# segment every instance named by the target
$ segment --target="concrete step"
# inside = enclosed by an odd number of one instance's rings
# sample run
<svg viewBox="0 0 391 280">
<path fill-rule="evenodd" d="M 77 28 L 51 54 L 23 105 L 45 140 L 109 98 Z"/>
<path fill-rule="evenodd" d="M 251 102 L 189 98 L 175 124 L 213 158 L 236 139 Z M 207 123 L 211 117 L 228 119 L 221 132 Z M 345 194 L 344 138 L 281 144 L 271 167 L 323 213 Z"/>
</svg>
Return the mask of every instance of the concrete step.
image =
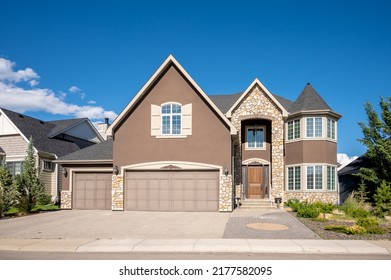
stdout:
<svg viewBox="0 0 391 280">
<path fill-rule="evenodd" d="M 271 205 L 270 200 L 266 199 L 247 199 L 243 201 L 242 200 L 240 208 L 241 207 L 244 208 L 275 208 L 275 205 Z"/>
</svg>

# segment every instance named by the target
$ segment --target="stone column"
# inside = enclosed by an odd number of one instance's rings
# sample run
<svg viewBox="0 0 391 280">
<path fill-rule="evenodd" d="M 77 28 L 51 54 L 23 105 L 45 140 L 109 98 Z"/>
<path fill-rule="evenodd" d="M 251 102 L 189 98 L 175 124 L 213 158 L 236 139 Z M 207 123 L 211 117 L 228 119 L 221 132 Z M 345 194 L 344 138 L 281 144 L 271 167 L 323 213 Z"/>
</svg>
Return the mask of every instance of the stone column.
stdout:
<svg viewBox="0 0 391 280">
<path fill-rule="evenodd" d="M 72 192 L 70 191 L 61 191 L 61 201 L 60 208 L 63 209 L 72 209 Z"/>
<path fill-rule="evenodd" d="M 112 178 L 112 210 L 116 210 L 120 211 L 124 210 L 124 192 L 123 188 L 124 188 L 123 180 L 123 176 L 121 175 L 113 175 Z"/>
<path fill-rule="evenodd" d="M 222 212 L 229 212 L 233 211 L 233 200 L 232 175 L 222 175 L 220 177 L 219 206 L 219 211 Z"/>
</svg>

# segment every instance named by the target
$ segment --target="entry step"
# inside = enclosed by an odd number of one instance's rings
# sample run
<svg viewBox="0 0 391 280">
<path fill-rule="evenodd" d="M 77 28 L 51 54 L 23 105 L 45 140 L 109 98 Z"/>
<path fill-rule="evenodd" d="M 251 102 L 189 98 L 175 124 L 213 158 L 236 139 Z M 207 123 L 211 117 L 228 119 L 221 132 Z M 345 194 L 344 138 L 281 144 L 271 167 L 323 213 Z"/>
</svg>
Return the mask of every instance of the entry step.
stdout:
<svg viewBox="0 0 391 280">
<path fill-rule="evenodd" d="M 242 201 L 241 202 L 241 208 L 275 208 L 275 204 L 271 204 L 270 200 L 266 199 L 247 199 Z"/>
</svg>

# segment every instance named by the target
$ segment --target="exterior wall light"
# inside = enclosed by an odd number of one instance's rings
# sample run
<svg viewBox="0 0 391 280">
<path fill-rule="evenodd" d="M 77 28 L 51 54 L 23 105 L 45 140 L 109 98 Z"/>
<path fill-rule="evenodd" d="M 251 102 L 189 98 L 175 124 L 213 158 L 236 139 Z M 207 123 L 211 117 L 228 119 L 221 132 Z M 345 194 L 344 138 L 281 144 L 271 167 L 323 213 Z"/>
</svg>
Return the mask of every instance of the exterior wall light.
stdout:
<svg viewBox="0 0 391 280">
<path fill-rule="evenodd" d="M 227 166 L 226 168 L 225 166 L 224 171 L 225 176 L 227 176 L 229 172 Z"/>
<path fill-rule="evenodd" d="M 114 166 L 113 169 L 113 173 L 114 175 L 118 175 L 119 171 L 118 166 Z"/>
<path fill-rule="evenodd" d="M 67 177 L 68 173 L 68 172 L 67 168 L 63 167 L 62 172 L 62 174 L 65 176 L 63 177 Z"/>
</svg>

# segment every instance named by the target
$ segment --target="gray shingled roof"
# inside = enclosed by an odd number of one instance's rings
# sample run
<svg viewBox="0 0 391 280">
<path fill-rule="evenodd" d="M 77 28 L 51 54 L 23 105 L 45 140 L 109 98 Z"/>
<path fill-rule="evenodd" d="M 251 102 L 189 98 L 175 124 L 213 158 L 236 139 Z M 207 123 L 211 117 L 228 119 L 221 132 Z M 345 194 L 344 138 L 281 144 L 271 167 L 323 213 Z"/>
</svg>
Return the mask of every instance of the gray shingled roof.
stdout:
<svg viewBox="0 0 391 280">
<path fill-rule="evenodd" d="M 89 120 L 86 118 L 78 118 L 74 119 L 59 120 L 53 121 L 49 121 L 47 122 L 55 125 L 54 129 L 50 132 L 49 137 L 53 137 L 62 132 L 68 128 L 76 125 L 86 120 Z"/>
<path fill-rule="evenodd" d="M 95 161 L 100 160 L 105 161 L 114 159 L 113 158 L 113 140 L 109 139 L 105 141 L 88 147 L 77 151 L 60 158 L 57 161 L 61 162 L 66 161 L 71 161 L 75 160 L 80 161 Z"/>
<path fill-rule="evenodd" d="M 51 153 L 56 155 L 60 157 L 78 150 L 80 149 L 76 143 L 70 142 L 58 139 L 48 137 L 52 131 L 56 129 L 56 125 L 55 122 L 47 122 L 5 109 L 1 107 L 1 109 L 7 116 L 17 127 L 26 138 L 30 139 L 32 137 L 34 144 L 34 146 L 38 151 Z"/>
<path fill-rule="evenodd" d="M 237 100 L 242 96 L 243 92 L 234 94 L 218 95 L 207 95 L 223 113 L 226 114 L 230 108 L 234 105 Z M 294 102 L 275 94 L 272 94 L 283 107 L 288 111 L 288 110 Z"/>
<path fill-rule="evenodd" d="M 316 91 L 311 85 L 309 82 L 305 87 L 302 92 L 293 104 L 289 110 L 290 114 L 299 112 L 304 111 L 331 110 L 329 106 Z"/>
<path fill-rule="evenodd" d="M 362 167 L 371 168 L 373 167 L 368 159 L 364 155 L 359 157 L 358 158 L 347 165 L 338 171 L 338 176 L 341 176 L 354 174 L 358 172 Z"/>
</svg>

